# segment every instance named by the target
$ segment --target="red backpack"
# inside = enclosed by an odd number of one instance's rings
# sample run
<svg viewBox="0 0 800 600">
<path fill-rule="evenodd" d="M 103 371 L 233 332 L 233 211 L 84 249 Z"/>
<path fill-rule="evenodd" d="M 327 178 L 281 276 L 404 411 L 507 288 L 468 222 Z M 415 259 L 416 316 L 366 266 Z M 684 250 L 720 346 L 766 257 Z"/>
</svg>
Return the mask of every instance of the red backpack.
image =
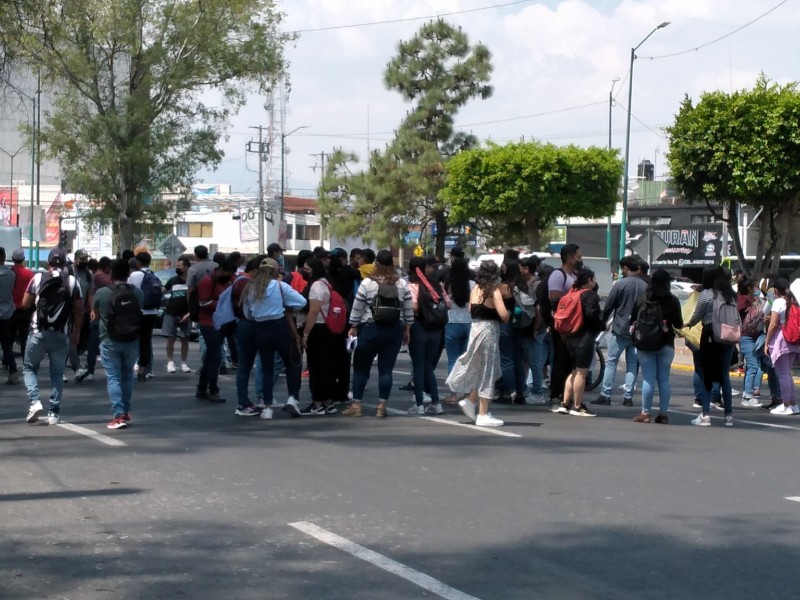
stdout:
<svg viewBox="0 0 800 600">
<path fill-rule="evenodd" d="M 342 296 L 327 282 L 325 282 L 330 293 L 330 303 L 327 315 L 323 313 L 323 317 L 326 325 L 332 334 L 337 335 L 343 333 L 347 325 L 347 306 Z"/>
<path fill-rule="evenodd" d="M 786 319 L 782 329 L 783 336 L 785 341 L 790 344 L 800 344 L 800 307 L 795 299 L 787 301 Z"/>
<path fill-rule="evenodd" d="M 563 335 L 571 335 L 576 333 L 583 325 L 583 313 L 580 301 L 581 296 L 588 290 L 584 289 L 577 290 L 571 289 L 559 300 L 557 308 L 553 316 L 555 330 Z"/>
</svg>

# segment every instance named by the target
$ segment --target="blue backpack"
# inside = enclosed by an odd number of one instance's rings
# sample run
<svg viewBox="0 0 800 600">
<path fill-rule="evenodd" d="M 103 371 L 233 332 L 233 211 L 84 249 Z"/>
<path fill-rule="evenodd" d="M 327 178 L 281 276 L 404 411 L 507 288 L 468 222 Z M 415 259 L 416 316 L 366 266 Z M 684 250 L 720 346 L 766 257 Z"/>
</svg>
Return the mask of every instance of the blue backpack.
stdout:
<svg viewBox="0 0 800 600">
<path fill-rule="evenodd" d="M 141 289 L 144 296 L 144 301 L 142 309 L 147 310 L 151 310 L 160 308 L 163 295 L 163 290 L 161 281 L 151 270 L 145 270 L 143 279 L 141 285 Z"/>
<path fill-rule="evenodd" d="M 226 332 L 236 323 L 237 318 L 234 312 L 232 294 L 233 286 L 236 282 L 246 277 L 240 276 L 235 279 L 232 285 L 228 286 L 220 295 L 217 301 L 217 305 L 212 316 L 213 323 L 216 330 Z"/>
</svg>

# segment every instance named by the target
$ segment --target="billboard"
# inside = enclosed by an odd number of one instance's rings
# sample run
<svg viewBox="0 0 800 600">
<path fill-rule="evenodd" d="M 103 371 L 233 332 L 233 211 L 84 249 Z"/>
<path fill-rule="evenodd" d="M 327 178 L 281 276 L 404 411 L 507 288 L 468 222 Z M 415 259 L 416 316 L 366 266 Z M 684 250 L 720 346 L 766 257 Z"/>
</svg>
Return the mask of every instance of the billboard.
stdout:
<svg viewBox="0 0 800 600">
<path fill-rule="evenodd" d="M 637 240 L 647 237 L 649 229 L 650 236 L 657 236 L 663 244 L 654 244 L 659 250 L 651 259 L 651 268 L 700 268 L 719 265 L 722 259 L 722 224 L 707 224 L 706 225 L 668 228 L 649 227 L 630 227 L 629 236 L 626 246 L 626 255 L 635 253 L 634 247 Z"/>
<path fill-rule="evenodd" d="M 17 188 L 3 187 L 0 190 L 0 226 L 5 227 L 15 227 L 19 224 L 17 222 L 18 206 L 18 192 Z"/>
</svg>

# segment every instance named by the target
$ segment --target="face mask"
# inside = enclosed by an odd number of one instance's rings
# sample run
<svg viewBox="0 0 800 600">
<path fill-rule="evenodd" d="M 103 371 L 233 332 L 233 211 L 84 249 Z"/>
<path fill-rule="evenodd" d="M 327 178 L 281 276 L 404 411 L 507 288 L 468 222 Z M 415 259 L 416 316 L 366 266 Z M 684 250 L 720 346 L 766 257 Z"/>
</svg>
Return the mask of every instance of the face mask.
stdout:
<svg viewBox="0 0 800 600">
<path fill-rule="evenodd" d="M 575 270 L 579 270 L 583 268 L 584 266 L 584 262 L 581 260 L 579 260 L 575 262 L 574 267 Z"/>
<path fill-rule="evenodd" d="M 80 262 L 76 264 L 77 268 L 77 269 L 84 270 L 88 268 L 88 263 Z"/>
<path fill-rule="evenodd" d="M 225 274 L 221 274 L 223 275 L 218 275 L 216 279 L 218 283 L 226 283 L 231 280 L 231 275 Z"/>
<path fill-rule="evenodd" d="M 175 271 L 177 275 L 181 275 L 183 273 L 183 269 L 181 268 L 176 268 Z"/>
<path fill-rule="evenodd" d="M 761 291 L 758 289 L 756 289 L 755 292 L 755 296 L 756 298 L 760 298 L 762 295 Z"/>
</svg>

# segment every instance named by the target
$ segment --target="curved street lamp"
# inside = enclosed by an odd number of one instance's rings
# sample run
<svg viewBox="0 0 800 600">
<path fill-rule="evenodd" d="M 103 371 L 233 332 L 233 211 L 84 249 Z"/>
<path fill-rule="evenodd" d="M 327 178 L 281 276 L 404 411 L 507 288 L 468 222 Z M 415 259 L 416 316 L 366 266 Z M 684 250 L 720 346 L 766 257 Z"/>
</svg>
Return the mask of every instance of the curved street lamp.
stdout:
<svg viewBox="0 0 800 600">
<path fill-rule="evenodd" d="M 670 24 L 670 22 L 664 22 L 652 29 L 648 34 L 641 42 L 631 49 L 628 98 L 624 168 L 623 189 L 623 195 L 622 218 L 620 231 L 619 254 L 620 261 L 624 256 L 627 233 L 627 214 L 629 195 L 629 166 L 630 144 L 631 116 L 632 91 L 634 63 L 636 56 L 635 52 L 640 47 L 658 30 L 664 28 Z"/>
</svg>

